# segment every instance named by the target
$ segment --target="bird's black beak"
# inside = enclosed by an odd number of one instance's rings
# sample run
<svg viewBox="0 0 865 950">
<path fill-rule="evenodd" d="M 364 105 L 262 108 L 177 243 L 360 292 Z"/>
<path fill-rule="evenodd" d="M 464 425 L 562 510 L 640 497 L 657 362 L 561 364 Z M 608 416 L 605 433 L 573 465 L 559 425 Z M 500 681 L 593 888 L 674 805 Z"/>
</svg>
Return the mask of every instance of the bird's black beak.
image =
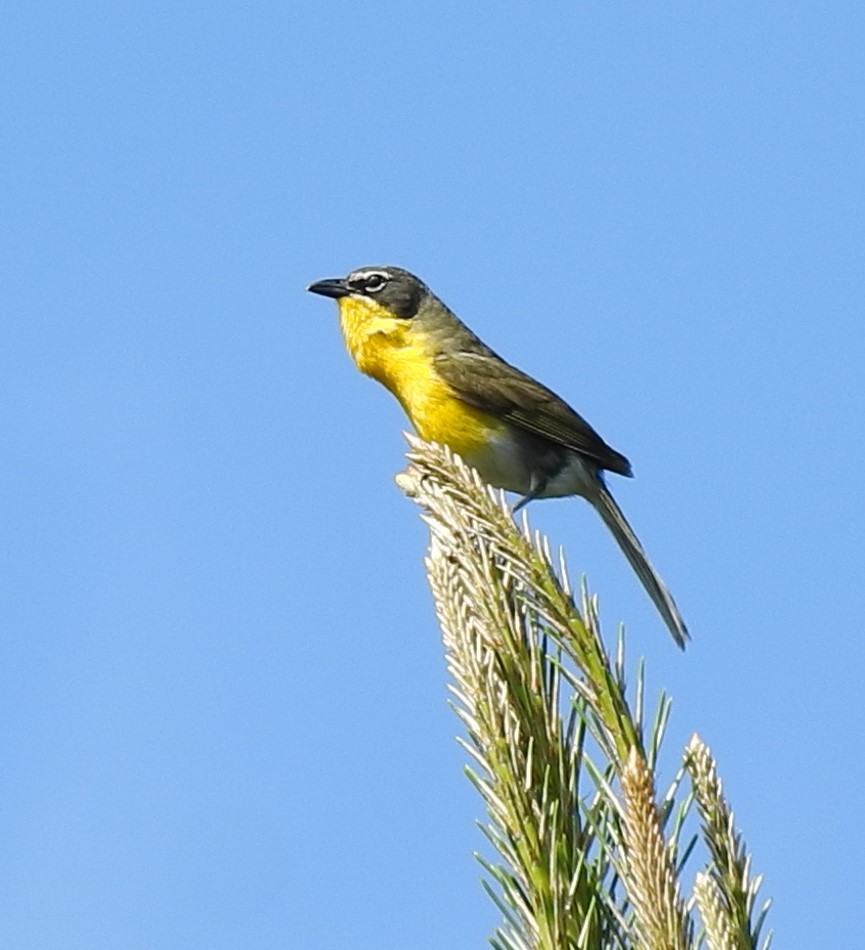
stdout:
<svg viewBox="0 0 865 950">
<path fill-rule="evenodd" d="M 306 289 L 310 292 L 323 296 L 338 299 L 346 296 L 351 293 L 344 280 L 345 279 L 324 279 L 310 284 Z"/>
</svg>

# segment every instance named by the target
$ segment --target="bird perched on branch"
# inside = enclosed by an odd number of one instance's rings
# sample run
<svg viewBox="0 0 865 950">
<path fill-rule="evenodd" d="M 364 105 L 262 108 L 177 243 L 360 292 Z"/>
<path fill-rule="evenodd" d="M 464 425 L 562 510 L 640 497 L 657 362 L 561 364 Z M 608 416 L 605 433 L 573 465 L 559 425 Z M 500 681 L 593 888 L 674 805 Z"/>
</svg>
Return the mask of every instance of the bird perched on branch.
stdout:
<svg viewBox="0 0 865 950">
<path fill-rule="evenodd" d="M 396 396 L 421 438 L 448 445 L 492 485 L 522 495 L 515 511 L 533 499 L 580 495 L 595 508 L 614 537 L 680 647 L 684 647 L 689 634 L 679 610 L 604 482 L 603 471 L 632 476 L 629 460 L 607 444 L 593 428 L 562 399 L 539 382 L 507 363 L 485 344 L 416 276 L 396 266 L 369 266 L 352 271 L 347 277 L 316 281 L 306 289 L 337 301 L 346 347 L 360 371 L 378 380 Z"/>
</svg>

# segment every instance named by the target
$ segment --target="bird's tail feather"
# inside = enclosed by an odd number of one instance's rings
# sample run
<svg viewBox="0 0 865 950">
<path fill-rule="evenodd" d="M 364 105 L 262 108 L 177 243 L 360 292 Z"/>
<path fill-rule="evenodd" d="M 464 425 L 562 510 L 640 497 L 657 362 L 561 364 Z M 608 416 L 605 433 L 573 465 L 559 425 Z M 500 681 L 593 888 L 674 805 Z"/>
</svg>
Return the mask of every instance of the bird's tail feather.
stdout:
<svg viewBox="0 0 865 950">
<path fill-rule="evenodd" d="M 684 621 L 672 596 L 652 566 L 643 548 L 620 508 L 604 484 L 599 481 L 597 492 L 593 492 L 588 499 L 596 509 L 613 536 L 667 625 L 678 646 L 683 649 L 690 638 Z"/>
</svg>

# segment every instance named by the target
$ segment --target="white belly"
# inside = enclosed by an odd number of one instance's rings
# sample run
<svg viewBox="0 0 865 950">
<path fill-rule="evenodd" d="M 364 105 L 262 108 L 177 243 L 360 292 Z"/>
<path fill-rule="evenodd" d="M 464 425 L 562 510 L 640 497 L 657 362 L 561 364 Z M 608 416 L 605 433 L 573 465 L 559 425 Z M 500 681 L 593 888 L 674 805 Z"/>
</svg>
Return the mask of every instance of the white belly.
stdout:
<svg viewBox="0 0 865 950">
<path fill-rule="evenodd" d="M 526 445 L 508 434 L 502 434 L 491 439 L 487 446 L 473 457 L 466 456 L 465 461 L 477 469 L 483 478 L 493 486 L 523 495 L 532 491 L 539 479 L 537 459 Z M 537 497 L 560 497 L 570 495 L 593 495 L 597 484 L 597 467 L 574 452 L 568 451 L 566 464 L 559 473 L 550 477 L 544 491 Z"/>
</svg>

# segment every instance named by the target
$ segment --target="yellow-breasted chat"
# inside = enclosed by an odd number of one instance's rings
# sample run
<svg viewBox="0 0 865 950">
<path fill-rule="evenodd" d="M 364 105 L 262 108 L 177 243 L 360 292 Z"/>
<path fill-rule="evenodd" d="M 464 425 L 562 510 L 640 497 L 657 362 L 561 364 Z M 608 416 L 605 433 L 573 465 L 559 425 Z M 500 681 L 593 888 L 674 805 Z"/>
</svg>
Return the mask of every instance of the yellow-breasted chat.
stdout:
<svg viewBox="0 0 865 950">
<path fill-rule="evenodd" d="M 650 563 L 641 544 L 605 484 L 604 470 L 630 477 L 632 469 L 627 458 L 609 446 L 587 422 L 551 390 L 506 362 L 485 344 L 416 276 L 396 266 L 373 266 L 356 269 L 346 277 L 316 281 L 307 290 L 337 300 L 345 345 L 360 371 L 381 382 L 396 396 L 421 438 L 448 445 L 493 486 L 523 495 L 514 510 L 534 499 L 580 494 L 599 512 L 680 647 L 688 640 L 687 628 L 669 591 Z"/>
</svg>

